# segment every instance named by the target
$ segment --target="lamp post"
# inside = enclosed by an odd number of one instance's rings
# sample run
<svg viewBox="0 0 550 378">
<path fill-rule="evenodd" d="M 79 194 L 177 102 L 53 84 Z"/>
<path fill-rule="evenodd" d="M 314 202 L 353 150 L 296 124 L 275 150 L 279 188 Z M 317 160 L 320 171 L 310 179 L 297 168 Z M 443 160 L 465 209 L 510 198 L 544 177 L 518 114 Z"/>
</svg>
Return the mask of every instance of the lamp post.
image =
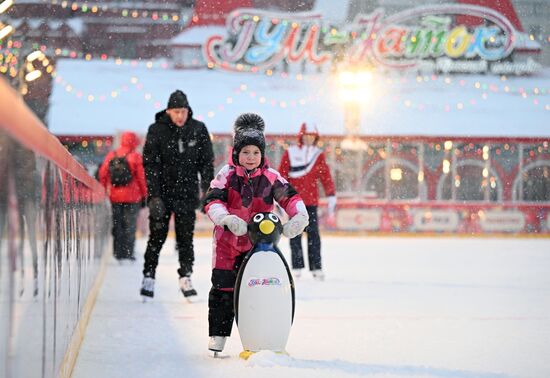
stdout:
<svg viewBox="0 0 550 378">
<path fill-rule="evenodd" d="M 370 95 L 370 85 L 372 81 L 372 73 L 369 71 L 344 71 L 339 73 L 338 79 L 340 90 L 340 97 L 344 103 L 344 115 L 345 137 L 341 144 L 342 149 L 355 150 L 366 150 L 366 143 L 359 138 L 360 130 L 361 104 L 368 100 Z"/>
</svg>

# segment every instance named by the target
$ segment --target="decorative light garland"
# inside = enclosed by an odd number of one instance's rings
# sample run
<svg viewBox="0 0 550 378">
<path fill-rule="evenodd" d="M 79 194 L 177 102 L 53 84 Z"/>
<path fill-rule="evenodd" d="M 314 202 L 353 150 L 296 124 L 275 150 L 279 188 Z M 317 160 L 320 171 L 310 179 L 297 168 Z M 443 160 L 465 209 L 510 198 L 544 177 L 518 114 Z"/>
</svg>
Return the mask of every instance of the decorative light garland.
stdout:
<svg viewBox="0 0 550 378">
<path fill-rule="evenodd" d="M 86 53 L 74 50 L 55 48 L 52 52 L 55 56 L 73 59 L 83 59 L 87 61 L 96 60 L 108 61 L 113 59 L 117 65 L 129 65 L 136 67 L 144 64 L 147 68 L 151 69 L 155 67 L 159 67 L 163 69 L 170 69 L 170 65 L 166 62 L 148 60 L 144 63 L 143 61 L 135 59 L 124 59 L 117 57 L 110 56 L 104 53 Z M 511 94 L 518 94 L 524 98 L 531 93 L 534 95 L 545 95 L 550 92 L 550 89 L 535 87 L 530 89 L 518 88 L 505 84 L 498 86 L 494 84 L 489 84 L 481 83 L 477 79 L 473 85 L 476 89 L 485 90 L 489 90 L 495 93 L 502 91 Z M 320 80 L 319 75 L 314 75 L 292 74 L 285 72 L 281 72 L 277 74 L 272 70 L 267 70 L 263 72 L 251 69 L 240 68 L 245 72 L 263 74 L 269 77 L 279 77 L 282 79 L 294 79 L 297 81 L 316 81 Z M 463 87 L 469 85 L 463 77 L 458 81 L 447 75 L 433 75 L 417 75 L 415 81 L 420 84 L 436 81 L 443 81 L 448 85 L 454 85 L 458 84 Z M 7 49 L 16 49 L 21 47 L 21 41 L 10 41 L 7 42 Z M 43 45 L 33 44 L 33 48 L 38 49 L 45 53 L 48 50 L 52 50 Z M 409 83 L 410 78 L 401 77 L 398 81 L 403 84 Z M 392 78 L 386 78 L 386 84 L 392 84 L 397 80 Z M 499 78 L 503 82 L 508 80 L 507 76 L 503 75 Z M 0 45 L 0 51 L 2 51 L 2 45 Z"/>
<path fill-rule="evenodd" d="M 441 77 L 434 75 L 429 77 L 417 77 L 414 83 L 421 84 L 431 81 L 442 81 L 449 86 L 455 83 L 463 87 L 469 86 L 482 91 L 479 98 L 473 97 L 466 101 L 460 101 L 443 105 L 434 105 L 423 102 L 417 102 L 399 95 L 393 96 L 392 101 L 396 104 L 408 109 L 422 111 L 433 109 L 439 109 L 447 112 L 464 110 L 468 107 L 478 106 L 479 102 L 488 100 L 490 93 L 497 93 L 502 92 L 506 93 L 517 92 L 524 99 L 528 98 L 528 92 L 531 92 L 533 96 L 541 96 L 550 93 L 547 89 L 535 87 L 527 91 L 523 88 L 515 89 L 505 85 L 502 89 L 494 84 L 481 84 L 478 80 L 472 83 L 467 83 L 465 79 L 454 80 L 447 76 Z M 323 89 L 316 96 L 312 95 L 291 100 L 285 99 L 270 98 L 258 92 L 250 89 L 246 83 L 242 83 L 233 91 L 235 95 L 226 97 L 223 103 L 217 104 L 203 114 L 197 114 L 197 119 L 202 120 L 209 118 L 213 118 L 218 114 L 235 103 L 233 96 L 247 94 L 261 105 L 269 105 L 283 109 L 309 105 L 316 102 L 319 97 L 323 95 Z M 60 83 L 68 93 L 73 93 L 78 99 L 86 99 L 90 102 L 112 100 L 118 98 L 122 92 L 127 92 L 130 87 L 126 84 L 112 90 L 107 94 L 100 94 L 86 93 L 81 89 L 77 89 L 61 77 L 57 77 L 56 82 Z M 145 101 L 152 103 L 156 110 L 161 110 L 162 102 L 152 96 L 151 92 L 146 91 L 143 97 Z M 138 77 L 133 76 L 128 81 L 136 90 L 143 91 L 144 89 Z M 386 84 L 399 83 L 403 84 L 411 81 L 407 78 L 401 78 L 397 80 L 386 78 Z M 125 63 L 136 66 L 144 63 L 133 60 Z M 536 97 L 533 101 L 533 105 L 537 106 L 541 105 L 541 101 Z M 145 62 L 146 68 L 153 68 L 152 62 Z M 546 104 L 544 109 L 550 112 L 550 104 Z M 118 60 L 116 64 L 122 64 L 122 60 Z M 501 81 L 506 81 L 506 77 L 501 77 Z M 291 74 L 285 78 L 294 78 Z M 161 64 L 162 69 L 167 68 Z M 304 80 L 304 76 L 299 80 Z"/>
<path fill-rule="evenodd" d="M 50 0 L 51 5 L 60 5 L 64 9 L 68 8 L 74 12 L 78 12 L 86 14 L 95 14 L 103 12 L 108 12 L 115 16 L 121 16 L 125 18 L 135 18 L 150 19 L 154 21 L 160 21 L 176 23 L 181 21 L 185 23 L 188 19 L 188 16 L 181 17 L 179 13 L 159 10 L 151 10 L 132 8 L 126 6 L 122 7 L 118 7 L 106 4 L 102 4 L 97 2 L 78 2 L 62 0 Z"/>
</svg>

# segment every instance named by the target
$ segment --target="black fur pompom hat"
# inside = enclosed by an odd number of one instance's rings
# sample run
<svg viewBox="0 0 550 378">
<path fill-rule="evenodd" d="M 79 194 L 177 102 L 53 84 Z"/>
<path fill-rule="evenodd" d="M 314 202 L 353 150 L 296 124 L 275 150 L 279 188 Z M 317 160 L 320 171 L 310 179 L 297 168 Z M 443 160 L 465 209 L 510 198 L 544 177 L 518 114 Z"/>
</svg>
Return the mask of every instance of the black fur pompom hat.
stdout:
<svg viewBox="0 0 550 378">
<path fill-rule="evenodd" d="M 232 155 L 234 164 L 238 164 L 238 156 L 242 148 L 248 145 L 252 145 L 256 146 L 260 149 L 262 158 L 261 165 L 263 165 L 265 152 L 265 139 L 264 134 L 265 124 L 263 119 L 259 115 L 252 113 L 244 113 L 237 118 L 234 124 L 233 155 Z"/>
</svg>

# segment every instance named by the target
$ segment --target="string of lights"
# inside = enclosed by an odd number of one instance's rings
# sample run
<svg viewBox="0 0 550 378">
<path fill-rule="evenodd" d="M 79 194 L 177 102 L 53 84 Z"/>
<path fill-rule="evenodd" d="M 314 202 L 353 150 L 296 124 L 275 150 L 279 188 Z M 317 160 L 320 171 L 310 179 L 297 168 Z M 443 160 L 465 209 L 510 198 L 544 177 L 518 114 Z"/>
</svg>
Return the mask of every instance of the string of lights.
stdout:
<svg viewBox="0 0 550 378">
<path fill-rule="evenodd" d="M 4 54 L 0 54 L 2 58 L 0 62 L 0 73 L 8 74 L 11 79 L 13 84 L 17 87 L 21 94 L 25 95 L 28 90 L 27 84 L 39 78 L 43 75 L 43 71 L 49 74 L 54 73 L 54 68 L 50 61 L 41 50 L 31 49 L 27 49 L 23 54 L 22 50 L 25 45 L 21 41 L 18 45 L 18 51 L 13 53 Z M 7 37 L 15 31 L 12 25 L 6 24 L 0 22 L 0 41 Z M 13 0 L 4 0 L 0 2 L 0 14 L 3 14 L 13 6 Z"/>
<path fill-rule="evenodd" d="M 156 4 L 154 9 L 146 9 L 134 7 L 133 8 L 129 7 L 130 3 L 119 4 L 113 3 L 108 4 L 88 1 L 81 2 L 61 0 L 50 0 L 51 5 L 58 5 L 64 9 L 70 9 L 73 13 L 92 14 L 100 14 L 103 16 L 109 15 L 127 18 L 134 18 L 149 19 L 153 21 L 176 22 L 186 22 L 189 17 L 185 15 L 181 16 L 179 12 L 161 9 L 161 5 Z"/>
<path fill-rule="evenodd" d="M 439 111 L 450 112 L 455 111 L 459 112 L 475 106 L 494 97 L 492 95 L 499 92 L 499 88 L 490 84 L 481 84 L 479 80 L 468 83 L 465 79 L 454 80 L 451 76 L 442 78 L 446 85 L 456 84 L 462 87 L 468 86 L 480 90 L 481 94 L 478 97 L 474 96 L 467 100 L 450 101 L 442 105 L 418 101 L 399 94 L 395 95 L 391 98 L 392 103 L 407 109 L 419 111 Z M 202 120 L 215 117 L 234 104 L 237 96 L 247 95 L 261 105 L 276 107 L 283 109 L 304 106 L 316 103 L 318 99 L 324 95 L 323 90 L 313 95 L 292 99 L 279 99 L 270 97 L 250 88 L 248 84 L 242 83 L 234 90 L 232 95 L 226 97 L 223 102 L 213 106 L 203 113 L 197 113 L 197 119 Z M 138 77 L 133 76 L 123 85 L 103 93 L 91 93 L 75 87 L 59 75 L 56 80 L 65 90 L 80 99 L 86 100 L 91 103 L 118 99 L 124 93 L 132 89 L 143 92 L 143 100 L 153 105 L 155 109 L 160 110 L 163 105 L 162 101 L 154 97 L 151 91 L 146 90 Z M 391 84 L 404 83 L 414 83 L 419 84 L 429 81 L 440 80 L 436 76 L 413 80 L 405 78 L 395 79 L 387 78 L 385 82 Z M 534 96 L 549 94 L 547 89 L 533 88 L 530 92 Z M 542 106 L 542 100 L 538 97 L 534 97 L 532 103 L 536 106 Z M 522 94 L 521 98 L 525 99 L 529 97 L 525 89 L 521 88 L 516 91 Z M 135 65 L 144 64 L 149 68 L 148 62 L 133 61 L 129 63 Z M 550 111 L 550 104 L 544 104 L 544 110 Z M 501 81 L 506 81 L 506 77 L 502 77 Z"/>
</svg>

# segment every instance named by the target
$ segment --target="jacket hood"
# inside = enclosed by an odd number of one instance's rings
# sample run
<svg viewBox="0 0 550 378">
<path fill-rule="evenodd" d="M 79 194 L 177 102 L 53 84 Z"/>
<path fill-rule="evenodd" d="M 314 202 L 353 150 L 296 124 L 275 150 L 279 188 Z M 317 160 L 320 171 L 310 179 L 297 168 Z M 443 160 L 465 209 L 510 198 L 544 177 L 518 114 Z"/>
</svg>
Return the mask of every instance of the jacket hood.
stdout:
<svg viewBox="0 0 550 378">
<path fill-rule="evenodd" d="M 303 144 L 303 138 L 304 134 L 315 135 L 315 139 L 314 144 L 315 146 L 319 140 L 319 133 L 316 127 L 316 126 L 307 125 L 306 123 L 302 123 L 300 130 L 297 136 L 298 140 L 298 145 L 301 147 Z"/>
<path fill-rule="evenodd" d="M 166 113 L 166 109 L 160 111 L 155 114 L 155 121 L 170 124 L 172 124 L 172 122 L 169 115 Z M 189 112 L 188 115 L 188 122 L 193 116 L 193 112 L 191 107 L 188 107 Z"/>
<path fill-rule="evenodd" d="M 136 133 L 127 131 L 128 132 L 123 132 L 121 135 L 121 139 L 120 146 L 128 150 L 132 151 L 138 147 L 140 143 L 140 140 Z"/>
</svg>

